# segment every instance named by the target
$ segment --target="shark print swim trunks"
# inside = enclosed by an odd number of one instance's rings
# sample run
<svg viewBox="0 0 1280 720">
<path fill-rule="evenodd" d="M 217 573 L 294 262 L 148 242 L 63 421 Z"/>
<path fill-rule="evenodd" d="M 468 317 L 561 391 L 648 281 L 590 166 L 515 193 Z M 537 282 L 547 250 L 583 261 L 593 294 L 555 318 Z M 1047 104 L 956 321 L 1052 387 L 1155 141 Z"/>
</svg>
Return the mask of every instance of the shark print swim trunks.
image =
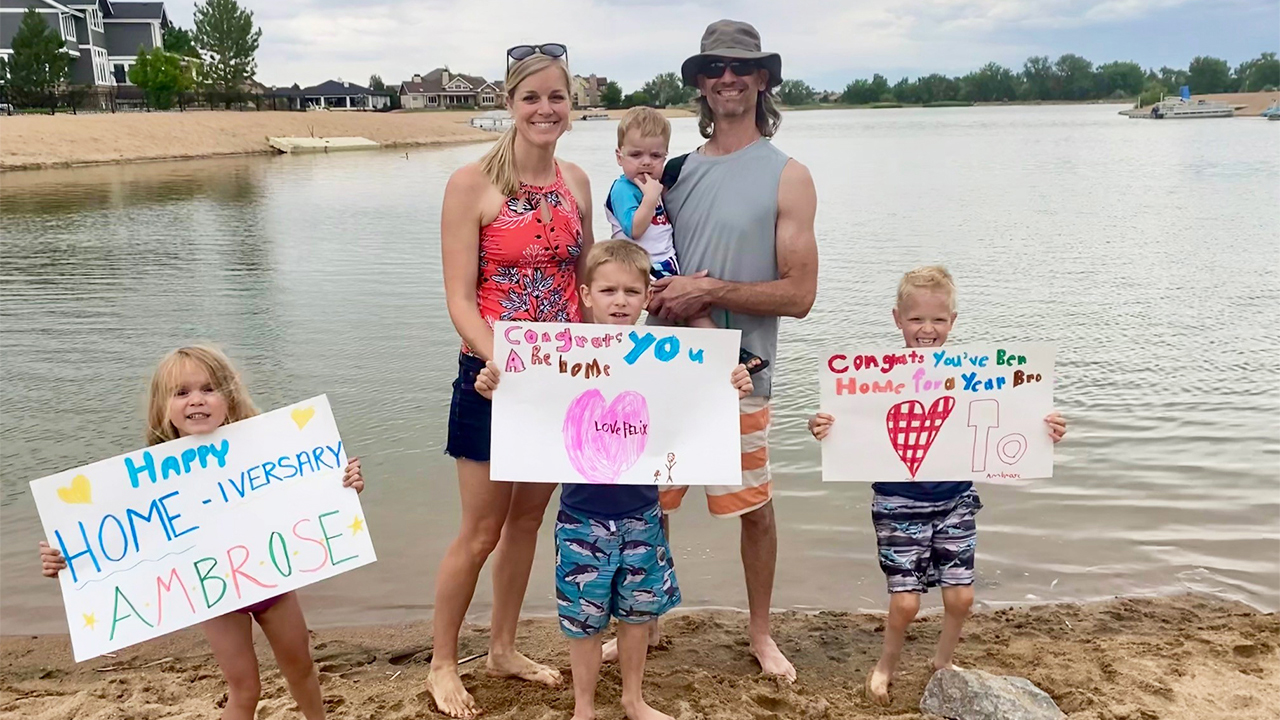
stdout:
<svg viewBox="0 0 1280 720">
<path fill-rule="evenodd" d="M 872 518 L 876 534 L 880 567 L 886 576 L 889 593 L 908 592 L 925 593 L 929 587 L 973 585 L 976 542 L 976 514 L 983 506 L 977 493 L 971 489 L 958 497 L 941 502 L 924 502 L 891 495 L 876 494 L 872 502 Z"/>
<path fill-rule="evenodd" d="M 555 527 L 556 551 L 556 595 L 561 629 L 570 638 L 592 637 L 607 628 L 611 617 L 630 623 L 639 624 L 654 620 L 680 604 L 681 594 L 675 576 L 670 550 L 660 523 L 661 509 L 656 504 L 649 510 L 633 516 L 609 520 L 590 518 L 561 507 Z"/>
</svg>

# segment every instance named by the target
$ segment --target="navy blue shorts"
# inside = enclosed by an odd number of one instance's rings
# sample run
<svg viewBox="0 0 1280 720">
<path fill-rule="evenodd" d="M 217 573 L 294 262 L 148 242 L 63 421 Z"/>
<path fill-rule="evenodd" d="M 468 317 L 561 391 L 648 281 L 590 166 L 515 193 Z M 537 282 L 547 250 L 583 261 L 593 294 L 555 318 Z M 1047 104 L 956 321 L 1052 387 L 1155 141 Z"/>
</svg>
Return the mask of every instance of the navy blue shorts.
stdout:
<svg viewBox="0 0 1280 720">
<path fill-rule="evenodd" d="M 454 458 L 489 463 L 490 453 L 492 402 L 477 393 L 474 387 L 476 378 L 485 365 L 484 361 L 477 357 L 460 352 L 458 377 L 453 381 L 446 454 Z"/>
</svg>

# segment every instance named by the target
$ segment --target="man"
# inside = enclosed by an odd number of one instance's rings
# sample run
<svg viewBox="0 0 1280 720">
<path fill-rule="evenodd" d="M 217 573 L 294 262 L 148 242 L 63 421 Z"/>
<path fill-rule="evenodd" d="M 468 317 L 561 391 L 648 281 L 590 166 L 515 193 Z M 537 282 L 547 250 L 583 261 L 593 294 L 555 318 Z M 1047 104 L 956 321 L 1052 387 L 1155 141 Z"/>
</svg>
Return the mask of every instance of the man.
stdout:
<svg viewBox="0 0 1280 720">
<path fill-rule="evenodd" d="M 754 377 L 755 393 L 741 402 L 742 486 L 706 486 L 707 503 L 714 517 L 741 518 L 741 552 L 748 592 L 750 648 L 765 673 L 794 681 L 795 670 L 771 637 L 769 613 L 776 563 L 777 541 L 767 443 L 770 420 L 771 375 L 776 366 L 779 317 L 805 317 L 816 295 L 818 258 L 814 227 L 816 192 L 809 170 L 774 147 L 770 140 L 782 120 L 771 91 L 782 82 L 780 55 L 762 52 L 758 32 L 747 23 L 723 20 L 707 26 L 699 52 L 682 64 L 684 82 L 699 89 L 699 129 L 708 142 L 682 160 L 672 161 L 668 181 L 679 166 L 679 174 L 666 192 L 665 204 L 675 229 L 676 252 L 686 275 L 657 280 L 649 314 L 678 323 L 707 313 L 742 331 L 742 346 L 770 363 Z M 678 508 L 688 487 L 664 491 L 662 504 L 667 513 Z"/>
</svg>

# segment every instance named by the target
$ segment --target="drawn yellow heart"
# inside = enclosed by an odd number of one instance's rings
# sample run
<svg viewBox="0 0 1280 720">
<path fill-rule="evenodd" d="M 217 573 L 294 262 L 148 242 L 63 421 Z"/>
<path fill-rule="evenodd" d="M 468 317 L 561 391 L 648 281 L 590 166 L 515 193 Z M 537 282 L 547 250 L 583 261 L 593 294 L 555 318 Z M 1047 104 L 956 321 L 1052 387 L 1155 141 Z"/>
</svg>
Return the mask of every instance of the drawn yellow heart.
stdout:
<svg viewBox="0 0 1280 720">
<path fill-rule="evenodd" d="M 73 479 L 69 487 L 61 487 L 57 488 L 57 493 L 59 497 L 64 503 L 73 504 L 91 504 L 91 485 L 89 479 L 83 475 L 77 475 Z"/>
<path fill-rule="evenodd" d="M 304 408 L 295 408 L 291 413 L 292 418 L 300 430 L 304 428 L 309 421 L 314 417 L 315 413 L 314 407 L 308 407 Z"/>
</svg>

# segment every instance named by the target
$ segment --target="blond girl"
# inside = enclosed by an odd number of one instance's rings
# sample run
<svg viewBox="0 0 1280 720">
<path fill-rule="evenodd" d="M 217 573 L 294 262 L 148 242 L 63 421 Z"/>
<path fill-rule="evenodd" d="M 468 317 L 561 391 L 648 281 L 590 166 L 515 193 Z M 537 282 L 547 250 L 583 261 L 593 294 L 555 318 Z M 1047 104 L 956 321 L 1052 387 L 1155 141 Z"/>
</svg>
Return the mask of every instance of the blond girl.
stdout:
<svg viewBox="0 0 1280 720">
<path fill-rule="evenodd" d="M 261 681 L 253 641 L 252 626 L 255 619 L 267 638 L 293 697 L 306 720 L 319 720 L 325 717 L 319 681 L 310 653 L 308 628 L 295 592 L 288 592 L 200 624 L 229 687 L 222 720 L 252 720 L 261 694 Z M 259 414 L 231 361 L 220 350 L 205 346 L 190 346 L 172 351 L 161 360 L 153 375 L 149 388 L 146 440 L 151 446 L 186 436 L 206 434 L 224 426 Z M 43 575 L 54 579 L 67 564 L 60 551 L 43 542 L 39 543 Z M 358 458 L 349 458 L 342 484 L 359 492 L 365 487 Z"/>
</svg>

